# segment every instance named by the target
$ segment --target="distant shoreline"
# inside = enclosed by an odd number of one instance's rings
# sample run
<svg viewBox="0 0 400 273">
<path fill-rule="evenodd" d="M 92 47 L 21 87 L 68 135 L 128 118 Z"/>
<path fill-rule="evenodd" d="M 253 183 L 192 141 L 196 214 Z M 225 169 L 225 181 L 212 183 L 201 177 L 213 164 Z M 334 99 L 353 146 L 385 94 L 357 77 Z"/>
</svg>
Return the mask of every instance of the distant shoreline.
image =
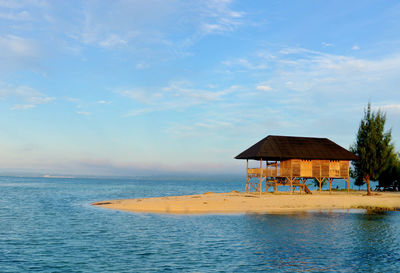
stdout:
<svg viewBox="0 0 400 273">
<path fill-rule="evenodd" d="M 270 193 L 264 193 L 261 195 L 254 193 L 243 193 L 234 191 L 229 193 L 208 193 L 193 195 L 132 199 L 115 200 L 96 202 L 91 205 L 93 205 L 105 208 L 134 212 L 172 214 L 222 214 L 245 213 L 287 213 L 314 210 L 366 209 L 373 210 L 400 210 L 400 193 L 395 192 L 381 192 L 372 196 L 365 196 L 366 193 L 362 191 L 353 191 L 349 193 L 341 192 L 324 192 L 320 193 L 315 190 L 312 195 L 296 193 L 292 195 L 286 192 Z"/>
</svg>

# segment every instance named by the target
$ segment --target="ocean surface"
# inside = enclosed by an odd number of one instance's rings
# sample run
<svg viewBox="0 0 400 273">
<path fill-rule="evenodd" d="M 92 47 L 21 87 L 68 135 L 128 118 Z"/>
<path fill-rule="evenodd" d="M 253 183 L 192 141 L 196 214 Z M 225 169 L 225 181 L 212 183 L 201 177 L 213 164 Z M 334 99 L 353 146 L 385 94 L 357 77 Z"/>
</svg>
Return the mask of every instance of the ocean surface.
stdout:
<svg viewBox="0 0 400 273">
<path fill-rule="evenodd" d="M 0 272 L 258 272 L 400 272 L 400 212 L 369 213 L 365 211 L 318 211 L 281 215 L 254 214 L 216 215 L 164 215 L 131 213 L 90 206 L 92 202 L 104 200 L 203 193 L 210 191 L 216 192 L 243 191 L 245 181 L 240 177 L 230 177 L 217 176 L 193 178 L 184 177 L 115 179 L 63 178 L 28 178 L 0 177 Z"/>
</svg>

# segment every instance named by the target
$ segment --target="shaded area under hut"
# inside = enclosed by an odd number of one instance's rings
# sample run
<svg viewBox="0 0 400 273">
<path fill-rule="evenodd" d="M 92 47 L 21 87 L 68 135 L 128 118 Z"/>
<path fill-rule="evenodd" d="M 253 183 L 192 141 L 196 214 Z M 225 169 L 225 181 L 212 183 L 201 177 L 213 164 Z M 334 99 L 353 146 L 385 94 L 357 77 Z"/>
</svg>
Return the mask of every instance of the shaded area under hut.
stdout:
<svg viewBox="0 0 400 273">
<path fill-rule="evenodd" d="M 305 192 L 311 194 L 306 184 L 307 179 L 316 179 L 319 183 L 319 189 L 321 192 L 321 184 L 324 179 L 328 180 L 331 189 L 331 185 L 334 179 L 344 179 L 347 184 L 347 191 L 349 191 L 349 161 L 359 159 L 355 155 L 337 144 L 326 138 L 297 137 L 289 136 L 278 136 L 270 135 L 255 144 L 235 157 L 237 159 L 246 159 L 247 163 L 246 192 L 255 191 L 261 194 L 262 190 L 262 185 L 265 179 L 265 192 L 272 186 L 275 193 L 277 190 L 277 186 L 290 186 L 290 192 L 293 193 L 296 187 Z M 260 162 L 260 168 L 249 168 L 249 160 L 255 160 Z"/>
</svg>

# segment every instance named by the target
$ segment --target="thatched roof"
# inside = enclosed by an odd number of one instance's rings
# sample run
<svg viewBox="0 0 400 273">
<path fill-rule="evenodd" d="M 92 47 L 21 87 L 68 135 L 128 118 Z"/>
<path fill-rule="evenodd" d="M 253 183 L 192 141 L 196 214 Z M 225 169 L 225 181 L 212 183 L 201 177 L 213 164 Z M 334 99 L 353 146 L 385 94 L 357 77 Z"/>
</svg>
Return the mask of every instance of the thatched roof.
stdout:
<svg viewBox="0 0 400 273">
<path fill-rule="evenodd" d="M 235 157 L 236 159 L 273 160 L 302 159 L 341 160 L 358 160 L 357 156 L 340 146 L 326 138 L 297 137 L 287 136 L 278 136 L 270 135 L 255 144 Z"/>
</svg>

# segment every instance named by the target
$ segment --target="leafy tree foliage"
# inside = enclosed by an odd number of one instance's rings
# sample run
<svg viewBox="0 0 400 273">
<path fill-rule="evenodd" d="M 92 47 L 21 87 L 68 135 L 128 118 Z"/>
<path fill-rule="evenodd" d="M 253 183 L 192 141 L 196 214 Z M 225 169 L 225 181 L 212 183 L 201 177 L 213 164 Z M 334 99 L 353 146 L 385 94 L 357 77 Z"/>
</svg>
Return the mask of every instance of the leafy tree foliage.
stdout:
<svg viewBox="0 0 400 273">
<path fill-rule="evenodd" d="M 356 185 L 367 183 L 367 187 L 368 195 L 371 195 L 370 180 L 375 181 L 379 179 L 381 174 L 390 166 L 394 153 L 394 148 L 391 142 L 391 130 L 384 132 L 384 128 L 386 120 L 386 114 L 379 110 L 376 112 L 371 111 L 371 106 L 369 102 L 367 108 L 364 112 L 364 116 L 360 123 L 357 135 L 356 142 L 350 147 L 350 151 L 359 157 L 359 160 L 353 162 L 353 168 L 351 172 L 351 175 L 355 180 Z"/>
<path fill-rule="evenodd" d="M 390 190 L 399 191 L 400 189 L 400 165 L 399 156 L 395 154 L 395 155 L 392 156 L 391 161 L 381 174 L 379 178 L 379 187 L 383 188 L 385 190 Z"/>
</svg>

